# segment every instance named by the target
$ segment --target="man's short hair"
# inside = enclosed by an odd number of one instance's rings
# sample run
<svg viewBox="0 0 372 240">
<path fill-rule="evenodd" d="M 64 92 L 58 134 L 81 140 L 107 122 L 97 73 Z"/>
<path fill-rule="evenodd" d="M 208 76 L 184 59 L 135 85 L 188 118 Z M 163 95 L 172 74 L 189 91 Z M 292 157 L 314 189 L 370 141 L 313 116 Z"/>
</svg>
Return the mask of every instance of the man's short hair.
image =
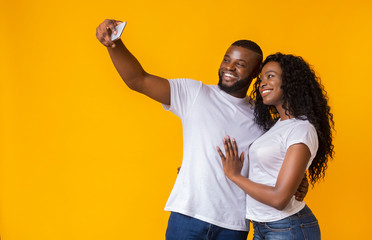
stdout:
<svg viewBox="0 0 372 240">
<path fill-rule="evenodd" d="M 252 51 L 262 56 L 263 56 L 263 53 L 259 45 L 252 41 L 248 40 L 240 40 L 236 41 L 231 45 L 236 46 L 243 47 Z"/>
</svg>

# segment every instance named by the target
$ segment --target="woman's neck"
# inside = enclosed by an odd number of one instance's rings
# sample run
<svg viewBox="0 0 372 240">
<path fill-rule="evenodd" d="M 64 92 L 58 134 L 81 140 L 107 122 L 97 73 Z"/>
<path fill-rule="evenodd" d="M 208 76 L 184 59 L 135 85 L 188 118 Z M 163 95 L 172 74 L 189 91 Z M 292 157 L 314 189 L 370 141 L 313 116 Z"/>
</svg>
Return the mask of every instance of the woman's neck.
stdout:
<svg viewBox="0 0 372 240">
<path fill-rule="evenodd" d="M 277 106 L 275 106 L 277 111 L 278 111 L 279 116 L 281 121 L 293 118 L 295 117 L 291 115 L 287 115 L 285 110 L 282 106 L 282 104 L 281 104 Z"/>
</svg>

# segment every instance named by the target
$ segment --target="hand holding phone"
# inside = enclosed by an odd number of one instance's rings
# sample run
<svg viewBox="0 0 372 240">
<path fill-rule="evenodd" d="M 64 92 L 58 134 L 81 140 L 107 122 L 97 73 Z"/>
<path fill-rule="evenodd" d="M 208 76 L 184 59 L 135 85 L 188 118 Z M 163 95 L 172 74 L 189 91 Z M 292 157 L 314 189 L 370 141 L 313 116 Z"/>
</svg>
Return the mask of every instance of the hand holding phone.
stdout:
<svg viewBox="0 0 372 240">
<path fill-rule="evenodd" d="M 116 34 L 112 33 L 111 36 L 111 41 L 114 41 L 120 39 L 121 36 L 124 29 L 126 25 L 126 22 L 124 22 L 120 24 L 115 27 L 116 29 Z"/>
</svg>

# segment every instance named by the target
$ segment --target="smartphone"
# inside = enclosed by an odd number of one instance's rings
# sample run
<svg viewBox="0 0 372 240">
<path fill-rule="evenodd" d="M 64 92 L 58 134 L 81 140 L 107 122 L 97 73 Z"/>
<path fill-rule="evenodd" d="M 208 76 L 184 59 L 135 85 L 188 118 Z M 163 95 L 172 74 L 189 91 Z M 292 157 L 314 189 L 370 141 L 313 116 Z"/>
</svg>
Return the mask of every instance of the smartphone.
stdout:
<svg viewBox="0 0 372 240">
<path fill-rule="evenodd" d="M 111 41 L 114 41 L 120 39 L 121 36 L 124 29 L 126 25 L 126 22 L 124 22 L 116 26 L 116 29 L 117 33 L 115 34 L 112 33 L 111 36 Z"/>
</svg>

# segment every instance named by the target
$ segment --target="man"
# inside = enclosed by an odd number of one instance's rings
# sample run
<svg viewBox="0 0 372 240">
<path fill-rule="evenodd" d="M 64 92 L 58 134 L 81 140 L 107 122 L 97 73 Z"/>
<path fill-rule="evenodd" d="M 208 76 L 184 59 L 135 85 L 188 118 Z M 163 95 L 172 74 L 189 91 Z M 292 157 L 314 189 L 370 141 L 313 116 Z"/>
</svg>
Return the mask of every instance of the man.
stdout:
<svg viewBox="0 0 372 240">
<path fill-rule="evenodd" d="M 110 37 L 111 33 L 115 33 L 115 26 L 121 22 L 112 20 L 106 20 L 97 27 L 97 38 L 107 48 L 111 58 L 119 74 L 129 88 L 144 94 L 163 104 L 165 108 L 171 111 L 181 118 L 183 124 L 184 152 L 182 166 L 171 194 L 164 210 L 171 211 L 166 234 L 166 240 L 201 239 L 213 239 L 246 240 L 249 228 L 249 224 L 245 217 L 245 193 L 235 185 L 225 176 L 216 146 L 222 147 L 222 139 L 228 134 L 236 139 L 240 152 L 246 152 L 249 145 L 262 134 L 262 130 L 257 127 L 253 120 L 253 110 L 246 98 L 247 91 L 252 80 L 257 76 L 263 56 L 260 48 L 256 43 L 246 40 L 237 41 L 229 47 L 224 57 L 219 70 L 219 81 L 218 86 L 205 84 L 191 79 L 179 79 L 169 80 L 147 73 L 134 56 L 130 53 L 121 40 L 111 42 Z M 245 162 L 242 172 L 247 173 L 248 164 Z"/>
</svg>

